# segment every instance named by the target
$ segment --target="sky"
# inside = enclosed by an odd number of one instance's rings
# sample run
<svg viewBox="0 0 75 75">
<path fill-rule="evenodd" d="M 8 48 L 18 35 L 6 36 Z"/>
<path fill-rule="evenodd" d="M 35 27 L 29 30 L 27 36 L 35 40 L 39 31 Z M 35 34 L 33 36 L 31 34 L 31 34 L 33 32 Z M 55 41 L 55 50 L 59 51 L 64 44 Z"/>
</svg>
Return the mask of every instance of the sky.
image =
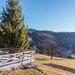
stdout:
<svg viewBox="0 0 75 75">
<path fill-rule="evenodd" d="M 39 30 L 46 30 L 58 32 L 75 32 L 75 0 L 20 0 L 20 4 L 22 8 L 22 12 L 25 18 L 25 24 L 28 25 L 28 28 L 31 28 Z M 5 7 L 6 3 L 6 0 L 0 0 L 0 12 L 2 12 L 2 7 Z"/>
</svg>

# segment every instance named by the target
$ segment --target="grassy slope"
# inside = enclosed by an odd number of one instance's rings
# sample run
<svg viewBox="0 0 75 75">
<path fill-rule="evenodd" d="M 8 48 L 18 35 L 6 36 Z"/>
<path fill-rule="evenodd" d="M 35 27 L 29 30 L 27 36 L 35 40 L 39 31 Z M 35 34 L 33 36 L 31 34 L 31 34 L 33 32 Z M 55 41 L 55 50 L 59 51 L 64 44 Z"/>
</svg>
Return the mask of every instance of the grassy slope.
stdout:
<svg viewBox="0 0 75 75">
<path fill-rule="evenodd" d="M 45 74 L 43 74 L 39 71 L 35 69 L 31 69 L 21 70 L 11 71 L 6 74 L 2 74 L 2 72 L 0 75 L 75 75 L 75 74 L 70 72 L 63 69 L 61 69 L 53 67 L 46 65 L 44 64 L 50 64 L 50 63 L 63 66 L 73 68 L 71 69 L 75 69 L 75 60 L 73 59 L 57 58 L 55 56 L 53 60 L 51 60 L 49 56 L 44 55 L 40 54 L 36 54 L 35 56 L 36 60 L 34 64 L 38 66 L 36 67 L 44 73 Z M 5 73 L 6 73 L 6 72 L 5 71 Z"/>
<path fill-rule="evenodd" d="M 62 66 L 67 67 L 74 69 L 75 69 L 75 60 L 74 59 L 60 58 L 56 58 L 55 56 L 53 60 L 51 60 L 49 56 L 36 54 L 35 56 L 37 60 L 37 61 L 34 63 L 38 65 L 38 68 L 42 70 L 42 71 L 48 75 L 75 75 L 75 74 L 70 72 L 63 69 L 60 69 L 58 68 L 45 65 L 43 64 L 50 64 L 50 63 Z"/>
</svg>

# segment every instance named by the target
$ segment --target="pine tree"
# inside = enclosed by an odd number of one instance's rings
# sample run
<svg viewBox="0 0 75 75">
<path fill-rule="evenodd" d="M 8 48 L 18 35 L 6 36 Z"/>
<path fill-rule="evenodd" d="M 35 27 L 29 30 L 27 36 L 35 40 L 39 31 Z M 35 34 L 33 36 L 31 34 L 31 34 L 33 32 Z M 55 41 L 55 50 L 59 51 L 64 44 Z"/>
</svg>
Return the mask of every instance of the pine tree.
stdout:
<svg viewBox="0 0 75 75">
<path fill-rule="evenodd" d="M 29 44 L 27 34 L 27 28 L 25 28 L 24 23 L 24 19 L 22 15 L 21 8 L 19 4 L 19 0 L 7 0 L 6 9 L 3 8 L 3 10 L 1 18 L 2 25 L 0 25 L 1 32 L 0 30 L 0 33 L 3 35 L 0 35 L 0 38 L 2 38 L 2 41 L 0 40 L 2 43 L 0 43 L 0 46 L 3 47 L 7 47 L 11 48 L 9 47 L 18 48 L 28 48 Z"/>
<path fill-rule="evenodd" d="M 27 32 L 27 27 L 25 30 L 25 25 L 23 24 L 19 32 L 20 32 L 19 39 L 19 47 L 26 49 L 29 47 L 29 41 L 27 35 L 28 37 Z"/>
</svg>

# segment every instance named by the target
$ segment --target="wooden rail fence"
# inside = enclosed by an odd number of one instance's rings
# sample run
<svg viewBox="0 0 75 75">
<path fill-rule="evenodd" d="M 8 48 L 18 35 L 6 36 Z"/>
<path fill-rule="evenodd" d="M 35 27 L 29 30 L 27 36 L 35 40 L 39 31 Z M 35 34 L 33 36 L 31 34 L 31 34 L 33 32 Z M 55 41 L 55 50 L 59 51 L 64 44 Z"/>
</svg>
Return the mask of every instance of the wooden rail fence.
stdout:
<svg viewBox="0 0 75 75">
<path fill-rule="evenodd" d="M 19 67 L 23 65 L 26 66 L 28 64 L 30 64 L 34 62 L 35 60 L 34 56 L 35 52 L 35 50 L 28 50 L 28 51 L 16 53 L 10 54 L 0 55 L 0 71 L 9 70 L 13 68 L 15 68 Z"/>
</svg>

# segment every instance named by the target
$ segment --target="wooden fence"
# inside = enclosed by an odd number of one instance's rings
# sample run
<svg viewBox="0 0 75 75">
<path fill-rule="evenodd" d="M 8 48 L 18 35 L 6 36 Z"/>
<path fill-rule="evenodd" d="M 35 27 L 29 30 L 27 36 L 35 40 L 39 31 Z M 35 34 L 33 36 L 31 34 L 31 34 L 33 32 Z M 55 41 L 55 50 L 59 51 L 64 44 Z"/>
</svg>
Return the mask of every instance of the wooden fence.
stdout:
<svg viewBox="0 0 75 75">
<path fill-rule="evenodd" d="M 15 68 L 19 67 L 23 65 L 26 66 L 28 64 L 30 64 L 34 62 L 35 60 L 34 56 L 35 52 L 35 50 L 28 50 L 28 51 L 16 53 L 10 54 L 0 55 L 0 71 L 9 70 L 13 68 Z"/>
</svg>

